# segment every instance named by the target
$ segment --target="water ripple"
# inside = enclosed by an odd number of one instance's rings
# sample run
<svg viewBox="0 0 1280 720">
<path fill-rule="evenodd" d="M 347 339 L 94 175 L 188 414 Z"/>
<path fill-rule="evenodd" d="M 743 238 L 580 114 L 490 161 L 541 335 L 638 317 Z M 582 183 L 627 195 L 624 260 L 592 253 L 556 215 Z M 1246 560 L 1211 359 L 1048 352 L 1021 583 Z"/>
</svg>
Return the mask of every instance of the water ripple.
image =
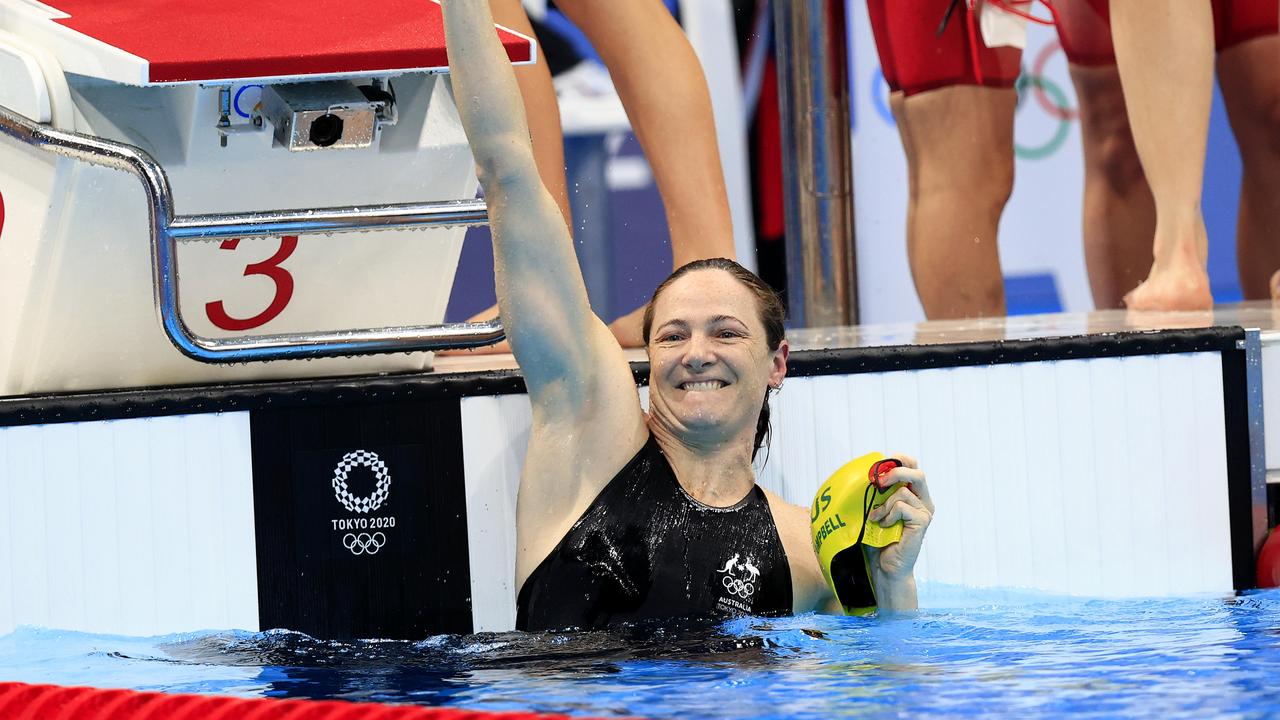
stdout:
<svg viewBox="0 0 1280 720">
<path fill-rule="evenodd" d="M 939 717 L 966 714 L 1108 717 L 1119 715 L 1206 716 L 1264 716 L 1280 704 L 1280 604 L 1278 591 L 1248 593 L 1236 597 L 1127 601 L 1063 599 L 1005 591 L 952 591 L 956 603 L 910 616 L 882 619 L 807 615 L 781 619 L 741 619 L 715 624 L 686 621 L 582 633 L 485 633 L 427 638 L 421 641 L 322 641 L 297 633 L 220 631 L 150 638 L 130 638 L 23 628 L 0 639 L 0 679 L 248 696 L 327 698 L 459 706 L 490 710 L 523 709 L 577 714 L 701 718 L 814 718 L 913 715 Z"/>
</svg>

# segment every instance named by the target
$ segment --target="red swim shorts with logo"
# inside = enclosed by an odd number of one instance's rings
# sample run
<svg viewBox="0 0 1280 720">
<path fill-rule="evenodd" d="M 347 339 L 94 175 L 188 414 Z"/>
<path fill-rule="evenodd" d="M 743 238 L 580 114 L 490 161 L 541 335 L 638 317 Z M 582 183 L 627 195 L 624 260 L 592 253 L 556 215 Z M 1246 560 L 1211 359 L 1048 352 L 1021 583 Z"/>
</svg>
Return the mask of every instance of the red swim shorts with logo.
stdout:
<svg viewBox="0 0 1280 720">
<path fill-rule="evenodd" d="M 910 95 L 952 85 L 965 84 L 1012 88 L 1020 72 L 1021 50 L 1009 47 L 989 48 L 982 43 L 980 33 L 971 34 L 964 0 L 953 4 L 953 0 L 868 0 L 868 11 L 884 76 L 891 89 Z M 937 32 L 945 16 L 947 20 L 941 33 Z"/>
<path fill-rule="evenodd" d="M 1068 60 L 1075 65 L 1113 65 L 1115 61 L 1109 17 L 1110 0 L 1053 0 L 1059 16 L 1059 37 Z M 1220 52 L 1251 39 L 1277 34 L 1280 21 L 1280 3 L 1275 0 L 1212 0 L 1216 49 Z M 1189 0 L 1175 0 L 1182 3 Z"/>
<path fill-rule="evenodd" d="M 948 86 L 964 84 L 1008 88 L 1013 86 L 1020 72 L 1021 51 L 1011 47 L 988 48 L 971 26 L 965 0 L 868 0 L 868 12 L 883 72 L 890 89 L 910 95 Z M 1057 31 L 1068 61 L 1080 65 L 1107 65 L 1115 63 L 1109 20 L 1109 0 L 1053 0 L 1059 19 Z M 1280 3 L 1276 0 L 1212 0 L 1216 45 L 1219 52 L 1251 39 L 1276 34 L 1280 23 Z"/>
</svg>

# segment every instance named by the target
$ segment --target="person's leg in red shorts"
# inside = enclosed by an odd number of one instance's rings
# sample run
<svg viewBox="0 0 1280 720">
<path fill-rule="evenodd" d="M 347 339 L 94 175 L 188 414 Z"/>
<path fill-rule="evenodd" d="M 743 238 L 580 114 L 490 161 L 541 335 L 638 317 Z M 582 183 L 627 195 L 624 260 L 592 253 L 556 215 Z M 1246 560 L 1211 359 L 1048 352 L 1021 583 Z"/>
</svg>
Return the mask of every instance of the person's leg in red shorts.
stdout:
<svg viewBox="0 0 1280 720">
<path fill-rule="evenodd" d="M 1094 303 L 1098 309 L 1123 308 L 1123 297 L 1145 278 L 1153 262 L 1150 239 L 1155 229 L 1155 206 L 1132 137 L 1112 45 L 1106 0 L 1055 0 L 1059 22 L 1057 30 L 1069 64 L 1069 70 L 1077 96 L 1084 163 L 1084 182 L 1082 224 L 1086 265 Z"/>
<path fill-rule="evenodd" d="M 1108 0 L 1058 0 L 1064 22 L 1059 29 L 1070 60 L 1079 98 L 1086 159 L 1085 243 L 1091 283 L 1098 307 L 1109 307 L 1117 292 L 1132 286 L 1132 269 L 1145 256 L 1151 267 L 1151 245 L 1144 239 L 1155 236 L 1153 216 L 1144 230 L 1151 203 L 1148 189 L 1133 182 L 1135 153 L 1126 122 L 1116 114 L 1125 112 L 1123 101 L 1115 102 L 1116 79 L 1109 30 L 1106 26 Z M 1278 6 L 1271 0 L 1213 0 L 1213 22 L 1220 83 L 1245 166 L 1237 234 L 1238 258 L 1242 285 L 1247 299 L 1265 298 L 1269 295 L 1268 281 L 1280 263 L 1280 243 L 1271 242 L 1267 230 L 1280 224 L 1280 40 L 1277 35 Z M 1098 159 L 1091 170 L 1090 152 Z"/>
<path fill-rule="evenodd" d="M 1236 237 L 1238 270 L 1245 299 L 1280 298 L 1280 292 L 1271 278 L 1280 279 L 1280 242 L 1275 233 L 1280 226 L 1280 37 L 1277 33 L 1277 19 L 1280 9 L 1275 0 L 1219 0 L 1215 5 L 1215 27 L 1218 44 L 1217 73 L 1231 125 L 1242 157 L 1243 173 Z"/>
<path fill-rule="evenodd" d="M 1019 71 L 1020 51 L 1012 48 L 991 49 L 972 43 L 964 3 L 960 3 L 940 35 L 937 31 L 951 0 L 867 0 L 882 66 L 892 91 L 891 102 L 908 161 L 909 193 L 907 228 L 908 255 L 917 292 L 929 319 L 999 315 L 1006 311 L 997 244 L 997 225 L 1013 183 L 1013 116 L 1017 98 L 1013 86 Z"/>
</svg>

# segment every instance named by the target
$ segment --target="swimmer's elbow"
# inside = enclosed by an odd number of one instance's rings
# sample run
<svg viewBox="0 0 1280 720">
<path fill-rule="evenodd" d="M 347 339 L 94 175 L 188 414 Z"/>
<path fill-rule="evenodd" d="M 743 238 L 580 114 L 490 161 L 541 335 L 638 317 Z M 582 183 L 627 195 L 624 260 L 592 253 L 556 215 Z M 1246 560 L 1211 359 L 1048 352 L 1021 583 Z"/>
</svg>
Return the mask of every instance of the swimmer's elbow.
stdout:
<svg viewBox="0 0 1280 720">
<path fill-rule="evenodd" d="M 502 138 L 495 138 L 494 140 L 474 149 L 478 177 L 486 192 L 490 194 L 503 190 L 523 186 L 540 181 L 532 150 L 528 143 L 521 143 Z"/>
</svg>

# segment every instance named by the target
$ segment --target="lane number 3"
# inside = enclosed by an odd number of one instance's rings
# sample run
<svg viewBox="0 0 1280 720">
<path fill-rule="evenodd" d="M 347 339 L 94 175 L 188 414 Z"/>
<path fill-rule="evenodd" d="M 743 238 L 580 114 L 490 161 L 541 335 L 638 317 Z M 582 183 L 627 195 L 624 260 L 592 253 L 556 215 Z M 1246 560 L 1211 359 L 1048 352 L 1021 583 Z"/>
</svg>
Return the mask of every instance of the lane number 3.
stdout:
<svg viewBox="0 0 1280 720">
<path fill-rule="evenodd" d="M 281 314 L 290 301 L 294 291 L 294 278 L 281 264 L 290 257 L 297 248 L 298 237 L 293 235 L 281 236 L 279 249 L 269 258 L 260 262 L 247 265 L 243 274 L 246 278 L 258 275 L 267 277 L 274 283 L 275 293 L 270 303 L 262 312 L 247 318 L 232 317 L 226 310 L 222 300 L 207 303 L 205 307 L 208 318 L 218 328 L 229 331 L 242 331 L 261 327 Z M 233 251 L 237 248 L 240 238 L 224 240 L 219 249 Z"/>
</svg>

